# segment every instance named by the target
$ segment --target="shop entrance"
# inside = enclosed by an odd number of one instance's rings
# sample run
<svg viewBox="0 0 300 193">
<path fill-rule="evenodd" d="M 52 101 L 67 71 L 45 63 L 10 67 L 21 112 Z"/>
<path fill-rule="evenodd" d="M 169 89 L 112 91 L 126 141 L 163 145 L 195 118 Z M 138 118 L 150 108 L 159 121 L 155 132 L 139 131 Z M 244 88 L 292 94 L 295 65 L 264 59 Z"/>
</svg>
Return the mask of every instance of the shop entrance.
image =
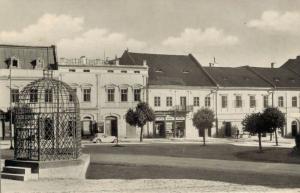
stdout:
<svg viewBox="0 0 300 193">
<path fill-rule="evenodd" d="M 106 116 L 105 123 L 106 133 L 107 135 L 116 136 L 117 138 L 118 134 L 118 130 L 117 117 L 111 116 L 107 117 Z"/>
<path fill-rule="evenodd" d="M 231 123 L 232 122 L 225 122 L 225 136 L 227 137 L 231 137 L 232 134 L 231 133 L 232 128 Z"/>
<path fill-rule="evenodd" d="M 293 121 L 291 127 L 292 132 L 292 136 L 295 137 L 298 133 L 298 126 L 296 121 Z"/>
<path fill-rule="evenodd" d="M 165 138 L 166 136 L 165 123 L 162 121 L 156 121 L 155 124 L 154 133 L 154 137 L 157 138 Z"/>
<path fill-rule="evenodd" d="M 185 121 L 176 121 L 175 136 L 173 136 L 177 138 L 181 138 L 185 137 Z"/>
</svg>

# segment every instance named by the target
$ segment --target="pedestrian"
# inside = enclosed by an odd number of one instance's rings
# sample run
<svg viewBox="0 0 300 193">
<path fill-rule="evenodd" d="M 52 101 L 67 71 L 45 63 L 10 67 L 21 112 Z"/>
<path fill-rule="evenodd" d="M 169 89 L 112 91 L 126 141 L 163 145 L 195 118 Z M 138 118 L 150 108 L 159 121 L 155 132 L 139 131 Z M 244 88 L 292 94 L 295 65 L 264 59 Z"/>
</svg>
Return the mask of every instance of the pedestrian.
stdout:
<svg viewBox="0 0 300 193">
<path fill-rule="evenodd" d="M 237 129 L 236 132 L 236 139 L 240 138 L 239 137 L 239 129 Z"/>
</svg>

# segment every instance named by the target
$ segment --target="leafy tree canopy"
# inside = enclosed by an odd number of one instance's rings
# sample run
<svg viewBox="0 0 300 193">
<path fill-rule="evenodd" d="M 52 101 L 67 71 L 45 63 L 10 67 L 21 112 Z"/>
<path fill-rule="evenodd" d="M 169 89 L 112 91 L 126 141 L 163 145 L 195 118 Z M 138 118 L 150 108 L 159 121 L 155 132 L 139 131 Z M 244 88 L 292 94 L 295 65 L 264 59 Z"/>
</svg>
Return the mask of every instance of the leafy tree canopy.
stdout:
<svg viewBox="0 0 300 193">
<path fill-rule="evenodd" d="M 265 123 L 265 126 L 271 129 L 282 128 L 284 127 L 285 121 L 285 117 L 283 113 L 277 108 L 270 107 L 265 109 L 262 115 Z"/>
<path fill-rule="evenodd" d="M 215 121 L 214 116 L 215 116 L 213 111 L 210 109 L 206 108 L 202 108 L 195 113 L 193 117 L 193 125 L 198 129 L 202 129 L 211 128 L 213 125 L 214 119 Z"/>
</svg>

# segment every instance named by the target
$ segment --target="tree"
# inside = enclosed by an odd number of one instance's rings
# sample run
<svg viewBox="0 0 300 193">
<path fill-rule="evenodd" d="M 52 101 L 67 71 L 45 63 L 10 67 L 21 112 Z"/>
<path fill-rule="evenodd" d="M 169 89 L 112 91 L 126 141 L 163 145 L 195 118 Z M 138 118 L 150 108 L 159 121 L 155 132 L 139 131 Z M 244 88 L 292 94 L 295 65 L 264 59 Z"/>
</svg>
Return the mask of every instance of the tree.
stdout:
<svg viewBox="0 0 300 193">
<path fill-rule="evenodd" d="M 243 119 L 242 124 L 244 126 L 244 130 L 253 134 L 258 134 L 259 144 L 259 151 L 262 152 L 261 135 L 266 132 L 270 132 L 270 131 L 265 125 L 264 119 L 261 113 L 255 113 L 248 115 Z"/>
<path fill-rule="evenodd" d="M 275 137 L 276 145 L 277 147 L 278 145 L 277 128 L 283 128 L 285 123 L 285 117 L 283 113 L 277 108 L 271 107 L 265 109 L 262 115 L 264 119 L 265 123 L 265 125 L 270 131 L 275 133 Z"/>
<path fill-rule="evenodd" d="M 212 127 L 213 125 L 214 120 L 215 122 L 214 116 L 215 116 L 212 110 L 207 108 L 203 108 L 199 110 L 194 114 L 192 121 L 193 121 L 193 125 L 197 128 L 199 133 L 202 132 L 203 134 L 203 144 L 205 147 L 205 129 L 208 129 Z"/>
<path fill-rule="evenodd" d="M 154 112 L 149 106 L 148 104 L 144 102 L 141 102 L 136 106 L 135 110 L 131 109 L 131 108 L 127 111 L 126 116 L 126 121 L 129 125 L 137 127 L 135 126 L 137 126 L 141 128 L 140 137 L 140 142 L 144 141 L 143 140 L 143 130 L 144 126 L 147 122 L 151 122 L 154 121 L 155 117 Z"/>
</svg>

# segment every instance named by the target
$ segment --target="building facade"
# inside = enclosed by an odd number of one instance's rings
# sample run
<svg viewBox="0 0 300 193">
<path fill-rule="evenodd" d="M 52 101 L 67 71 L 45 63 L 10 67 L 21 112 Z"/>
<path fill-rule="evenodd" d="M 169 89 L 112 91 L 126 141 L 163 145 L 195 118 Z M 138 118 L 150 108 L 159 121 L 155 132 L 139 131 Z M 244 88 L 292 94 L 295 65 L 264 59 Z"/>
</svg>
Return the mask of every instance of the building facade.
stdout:
<svg viewBox="0 0 300 193">
<path fill-rule="evenodd" d="M 53 70 L 54 77 L 69 84 L 77 95 L 80 103 L 80 117 L 83 137 L 90 136 L 97 132 L 118 136 L 122 138 L 135 138 L 139 136 L 140 129 L 128 125 L 125 120 L 125 114 L 129 108 L 134 108 L 139 101 L 146 101 L 155 110 L 155 121 L 148 123 L 144 132 L 144 137 L 163 138 L 195 138 L 202 135 L 228 137 L 234 135 L 237 129 L 242 133 L 243 126 L 241 124 L 242 119 L 248 114 L 262 111 L 269 106 L 278 107 L 286 116 L 286 124 L 280 134 L 290 137 L 300 132 L 299 126 L 300 122 L 300 58 L 289 60 L 279 68 L 262 68 L 245 66 L 235 68 L 225 67 L 203 66 L 191 55 L 172 55 L 137 53 L 125 51 L 121 57 L 110 61 L 104 61 L 100 59 L 89 59 L 85 57 L 74 59 L 57 59 L 55 46 L 44 47 L 0 45 L 0 110 L 6 112 L 10 105 L 18 101 L 18 95 L 22 88 L 30 82 L 42 77 L 44 69 Z M 204 107 L 214 110 L 216 120 L 213 127 L 204 133 L 199 133 L 192 123 L 193 114 Z M 7 135 L 8 123 L 0 132 L 2 136 Z"/>
</svg>

